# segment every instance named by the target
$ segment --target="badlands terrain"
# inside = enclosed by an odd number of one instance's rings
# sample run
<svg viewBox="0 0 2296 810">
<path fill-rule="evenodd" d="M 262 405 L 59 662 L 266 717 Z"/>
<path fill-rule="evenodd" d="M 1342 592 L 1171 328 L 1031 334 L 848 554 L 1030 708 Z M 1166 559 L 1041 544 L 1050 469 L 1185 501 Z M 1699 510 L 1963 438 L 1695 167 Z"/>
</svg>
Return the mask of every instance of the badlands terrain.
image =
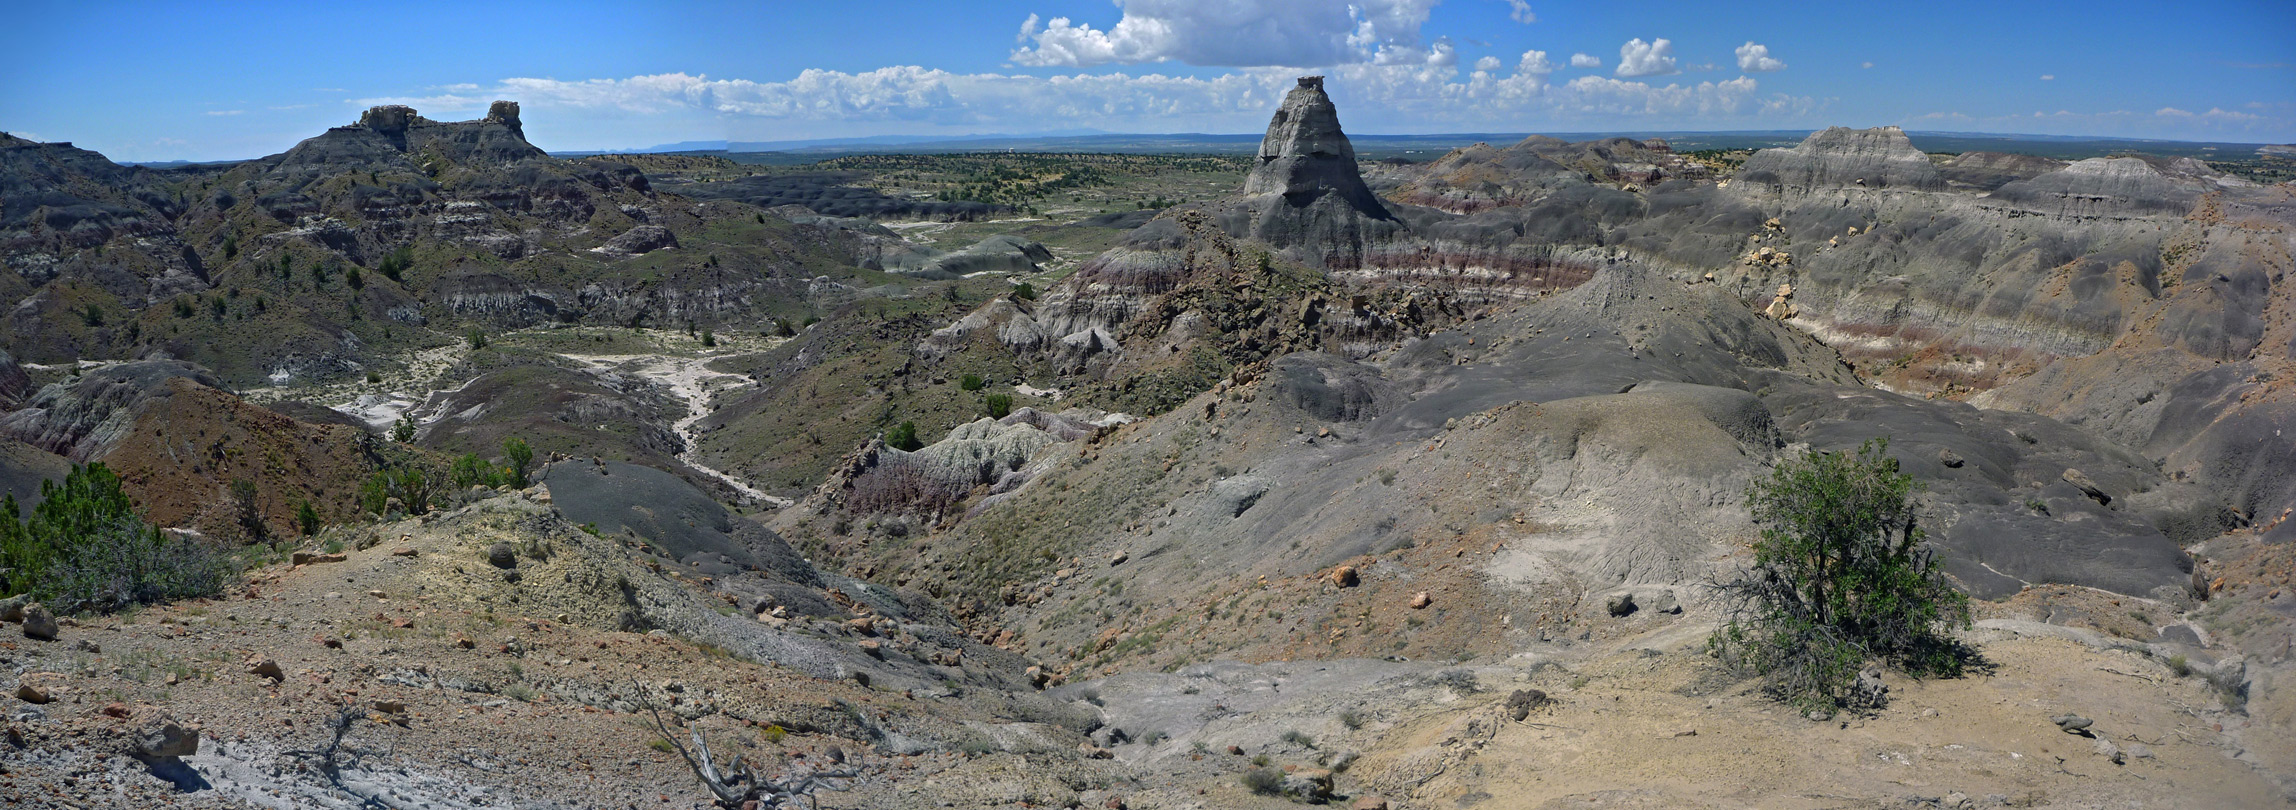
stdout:
<svg viewBox="0 0 2296 810">
<path fill-rule="evenodd" d="M 384 106 L 267 159 L 158 169 L 0 134 L 0 487 L 28 508 L 76 464 L 106 464 L 149 523 L 246 561 L 222 596 L 67 616 L 0 603 L 0 794 L 11 807 L 703 807 L 712 801 L 679 748 L 743 757 L 764 778 L 823 776 L 820 807 L 2088 807 L 2271 807 L 2296 801 L 2296 621 L 2296 186 L 2241 178 L 2189 157 L 1923 153 L 1900 129 L 1826 129 L 1787 149 L 1681 154 L 1659 139 L 1474 144 L 1425 161 L 1359 161 L 1319 77 L 1304 77 L 1275 110 L 1257 156 L 872 156 L 768 172 L 711 155 L 554 157 L 526 141 L 516 103 L 460 123 Z M 1725 612 L 1713 589 L 1749 557 L 1748 487 L 1779 460 L 1877 439 L 1921 485 L 1917 513 L 1955 586 L 1973 596 L 1975 668 L 1956 679 L 1879 675 L 1888 703 L 1868 711 L 1798 713 L 1706 653 Z M 457 456 L 510 465 L 510 439 L 535 449 L 531 482 L 448 486 Z M 371 481 L 414 473 L 435 486 L 363 496 Z"/>
</svg>

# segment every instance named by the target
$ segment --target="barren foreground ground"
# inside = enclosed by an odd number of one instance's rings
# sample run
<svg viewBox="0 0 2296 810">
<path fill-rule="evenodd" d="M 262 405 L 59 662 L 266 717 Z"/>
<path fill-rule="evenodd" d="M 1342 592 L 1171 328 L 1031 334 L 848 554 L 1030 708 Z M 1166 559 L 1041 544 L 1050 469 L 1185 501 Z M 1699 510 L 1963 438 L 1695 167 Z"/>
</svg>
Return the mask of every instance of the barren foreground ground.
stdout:
<svg viewBox="0 0 2296 810">
<path fill-rule="evenodd" d="M 1074 731 L 980 713 L 957 693 L 900 692 L 796 676 L 665 635 L 618 632 L 579 612 L 580 594 L 536 582 L 508 589 L 486 568 L 487 523 L 465 517 L 387 526 L 343 560 L 268 568 L 240 595 L 67 624 L 56 641 L 29 640 L 11 628 L 0 648 L 9 677 L 50 702 L 28 703 L 16 689 L 0 754 L 0 789 L 16 807 L 353 807 L 700 807 L 702 792 L 632 699 L 640 694 L 711 737 L 721 754 L 739 753 L 775 772 L 822 763 L 834 745 L 869 770 L 848 792 L 822 794 L 822 807 L 1172 807 L 1284 807 L 1289 800 L 1250 792 L 1239 777 L 1257 765 L 1302 773 L 1331 768 L 1339 802 L 1380 798 L 1394 807 L 1859 807 L 1890 806 L 2257 807 L 2283 805 L 2287 792 L 2264 774 L 2289 770 L 2287 725 L 2285 700 L 2268 693 L 2231 712 L 2225 692 L 2130 643 L 2089 631 L 2025 621 L 2041 596 L 2010 601 L 1972 635 L 1992 667 L 1986 673 L 1947 682 L 1890 679 L 1892 705 L 1877 714 L 1812 721 L 1770 701 L 1700 653 L 1705 627 L 1692 616 L 1650 623 L 1626 639 L 1454 664 L 1371 660 L 1212 664 L 1064 686 L 1049 693 L 1126 731 L 1110 760 L 1079 757 Z M 926 715 L 991 731 L 958 749 L 899 756 L 900 742 L 834 730 L 912 727 Z M 133 757 L 135 734 L 166 717 L 201 729 L 200 750 L 177 763 Z M 525 564 L 530 581 L 622 563 L 564 549 L 547 563 Z M 1533 688 L 1552 698 L 1515 721 L 1507 698 Z M 330 723 L 348 708 L 353 719 L 329 768 Z M 2060 731 L 2052 716 L 2088 716 L 2090 737 Z"/>
</svg>

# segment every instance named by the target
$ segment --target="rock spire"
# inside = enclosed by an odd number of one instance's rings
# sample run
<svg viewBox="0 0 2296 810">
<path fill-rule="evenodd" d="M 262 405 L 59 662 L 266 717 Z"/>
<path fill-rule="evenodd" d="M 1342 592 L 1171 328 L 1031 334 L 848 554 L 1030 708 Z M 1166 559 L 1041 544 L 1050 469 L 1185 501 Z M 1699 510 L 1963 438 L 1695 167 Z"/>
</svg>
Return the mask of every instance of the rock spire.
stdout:
<svg viewBox="0 0 2296 810">
<path fill-rule="evenodd" d="M 1361 213 L 1385 220 L 1392 217 L 1361 179 L 1353 149 L 1339 123 L 1335 107 L 1324 91 L 1322 76 L 1301 76 L 1273 116 L 1259 151 L 1259 163 L 1245 180 L 1245 195 L 1283 194 L 1292 205 L 1305 206 L 1326 195 L 1336 195 Z"/>
</svg>

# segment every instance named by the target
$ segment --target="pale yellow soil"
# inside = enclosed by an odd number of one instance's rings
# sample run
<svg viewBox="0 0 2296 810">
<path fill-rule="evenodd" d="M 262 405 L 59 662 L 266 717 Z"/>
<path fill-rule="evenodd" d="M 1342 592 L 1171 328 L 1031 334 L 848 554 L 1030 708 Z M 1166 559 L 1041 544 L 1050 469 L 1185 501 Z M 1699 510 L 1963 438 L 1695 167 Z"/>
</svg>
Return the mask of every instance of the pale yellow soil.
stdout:
<svg viewBox="0 0 2296 810">
<path fill-rule="evenodd" d="M 1532 679 L 1560 701 L 1518 723 L 1505 716 L 1503 694 L 1403 723 L 1389 731 L 1353 771 L 1363 783 L 1408 806 L 1476 808 L 1577 806 L 1576 796 L 1603 806 L 1795 808 L 1886 806 L 1962 793 L 1976 806 L 2141 807 L 2262 807 L 2286 805 L 2286 794 L 2250 764 L 2233 758 L 2243 746 L 2287 748 L 2296 742 L 2285 728 L 2247 727 L 2246 718 L 2225 713 L 2214 691 L 2198 677 L 2176 678 L 2163 664 L 2139 653 L 2095 650 L 2070 641 L 2001 635 L 1982 644 L 1993 672 L 1954 680 L 1914 681 L 1891 675 L 1891 704 L 1876 715 L 1814 722 L 1760 696 L 1749 683 L 1718 680 L 1710 660 L 1683 650 L 1655 656 L 1633 650 L 1587 664 L 1576 676 L 1549 668 Z M 2065 733 L 2050 721 L 2065 712 L 2092 717 L 2097 740 Z M 2100 739 L 2122 750 L 2125 764 L 2115 764 L 2099 750 Z"/>
</svg>

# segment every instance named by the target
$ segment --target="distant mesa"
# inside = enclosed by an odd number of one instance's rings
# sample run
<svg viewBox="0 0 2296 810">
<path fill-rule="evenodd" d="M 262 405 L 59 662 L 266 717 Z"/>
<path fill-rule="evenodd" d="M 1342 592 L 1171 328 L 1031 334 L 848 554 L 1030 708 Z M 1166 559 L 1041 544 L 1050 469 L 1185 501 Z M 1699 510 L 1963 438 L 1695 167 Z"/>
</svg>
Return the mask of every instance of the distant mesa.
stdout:
<svg viewBox="0 0 2296 810">
<path fill-rule="evenodd" d="M 1746 161 L 1739 173 L 1740 187 L 1759 186 L 1781 191 L 1804 192 L 1853 189 L 1879 190 L 1884 189 L 1935 191 L 1946 187 L 1945 179 L 1925 153 L 1914 147 L 1902 129 L 1894 126 L 1868 129 L 1833 127 L 1813 134 L 1793 148 L 1761 150 Z"/>
<path fill-rule="evenodd" d="M 492 102 L 485 117 L 473 122 L 440 122 L 422 117 L 413 107 L 402 105 L 380 105 L 368 108 L 351 128 L 363 128 L 398 140 L 403 138 L 411 129 L 430 127 L 464 125 L 490 125 L 504 127 L 523 140 L 523 133 L 519 104 L 512 101 L 499 100 Z M 338 126 L 336 130 L 348 129 Z"/>
<path fill-rule="evenodd" d="M 386 134 L 402 134 L 413 124 L 418 121 L 424 121 L 412 107 L 401 105 L 383 105 L 370 108 L 361 115 L 357 125 Z"/>
</svg>

